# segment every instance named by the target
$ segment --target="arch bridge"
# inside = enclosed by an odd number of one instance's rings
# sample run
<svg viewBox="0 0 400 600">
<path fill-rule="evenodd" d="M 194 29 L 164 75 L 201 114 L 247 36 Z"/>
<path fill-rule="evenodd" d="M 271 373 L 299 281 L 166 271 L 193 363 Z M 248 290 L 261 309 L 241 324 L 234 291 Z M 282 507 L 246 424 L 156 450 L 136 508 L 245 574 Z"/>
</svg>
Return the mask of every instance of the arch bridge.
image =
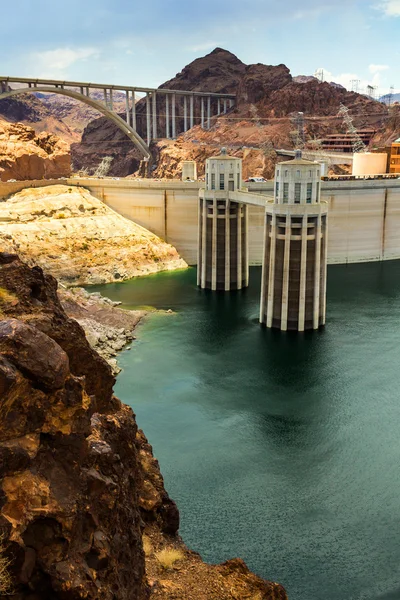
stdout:
<svg viewBox="0 0 400 600">
<path fill-rule="evenodd" d="M 150 158 L 149 146 L 151 141 L 164 137 L 170 139 L 174 139 L 181 133 L 185 132 L 196 124 L 200 124 L 202 128 L 210 129 L 211 117 L 227 112 L 235 103 L 235 95 L 209 92 L 177 90 L 173 89 L 115 85 L 95 83 L 39 79 L 8 77 L 0 77 L 0 100 L 24 93 L 54 93 L 64 95 L 80 101 L 96 109 L 124 132 L 140 151 L 145 160 Z M 138 133 L 137 120 L 137 101 L 136 94 L 143 94 L 145 98 L 145 139 Z M 119 115 L 115 107 L 115 92 L 123 92 L 125 96 L 125 119 Z M 102 99 L 91 97 L 91 92 L 102 92 Z M 11 89 L 11 84 L 17 84 L 17 88 Z"/>
</svg>

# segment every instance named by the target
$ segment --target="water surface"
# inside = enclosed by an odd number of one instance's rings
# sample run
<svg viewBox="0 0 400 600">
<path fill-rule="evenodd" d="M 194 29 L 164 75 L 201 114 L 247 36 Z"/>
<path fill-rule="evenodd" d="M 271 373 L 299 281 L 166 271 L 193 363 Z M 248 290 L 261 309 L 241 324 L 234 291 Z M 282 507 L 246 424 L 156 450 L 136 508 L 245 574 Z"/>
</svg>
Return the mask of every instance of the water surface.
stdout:
<svg viewBox="0 0 400 600">
<path fill-rule="evenodd" d="M 146 305 L 175 310 L 174 314 L 155 314 L 139 327 L 132 350 L 121 353 L 120 364 L 123 368 L 116 385 L 116 394 L 135 409 L 138 421 L 154 447 L 170 495 L 177 501 L 181 514 L 181 534 L 188 545 L 201 553 L 205 560 L 219 562 L 240 555 L 256 573 L 284 584 L 291 600 L 398 600 L 400 596 L 400 436 L 400 261 L 328 268 L 328 322 L 324 331 L 300 334 L 273 332 L 258 327 L 260 269 L 252 269 L 249 290 L 220 295 L 197 290 L 195 270 L 163 274 L 95 288 L 129 308 Z"/>
</svg>

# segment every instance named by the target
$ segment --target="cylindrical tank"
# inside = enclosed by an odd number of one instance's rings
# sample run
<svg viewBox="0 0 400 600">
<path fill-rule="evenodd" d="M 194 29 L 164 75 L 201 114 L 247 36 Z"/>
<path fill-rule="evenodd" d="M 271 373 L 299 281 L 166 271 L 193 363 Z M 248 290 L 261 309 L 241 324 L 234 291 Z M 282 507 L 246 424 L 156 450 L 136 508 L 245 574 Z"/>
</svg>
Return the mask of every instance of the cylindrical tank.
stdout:
<svg viewBox="0 0 400 600">
<path fill-rule="evenodd" d="M 355 153 L 353 156 L 353 162 L 352 175 L 359 176 L 363 176 L 385 174 L 387 171 L 387 153 Z"/>
</svg>

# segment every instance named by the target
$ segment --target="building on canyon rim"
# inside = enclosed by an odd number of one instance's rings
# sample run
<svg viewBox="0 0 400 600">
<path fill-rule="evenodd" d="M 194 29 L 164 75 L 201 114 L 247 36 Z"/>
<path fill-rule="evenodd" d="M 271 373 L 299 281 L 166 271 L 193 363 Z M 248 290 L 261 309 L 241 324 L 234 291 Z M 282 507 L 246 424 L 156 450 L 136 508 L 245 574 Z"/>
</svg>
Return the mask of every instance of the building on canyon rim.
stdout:
<svg viewBox="0 0 400 600">
<path fill-rule="evenodd" d="M 198 233 L 198 270 L 197 283 L 201 288 L 216 291 L 238 290 L 248 286 L 249 276 L 248 243 L 248 206 L 263 201 L 265 206 L 265 227 L 261 290 L 260 322 L 270 328 L 301 331 L 316 329 L 325 324 L 326 312 L 327 242 L 327 204 L 320 201 L 320 164 L 303 159 L 298 151 L 295 160 L 278 163 L 275 173 L 274 197 L 262 196 L 241 189 L 242 159 L 228 156 L 223 148 L 221 154 L 206 160 L 206 184 L 199 194 Z"/>
</svg>

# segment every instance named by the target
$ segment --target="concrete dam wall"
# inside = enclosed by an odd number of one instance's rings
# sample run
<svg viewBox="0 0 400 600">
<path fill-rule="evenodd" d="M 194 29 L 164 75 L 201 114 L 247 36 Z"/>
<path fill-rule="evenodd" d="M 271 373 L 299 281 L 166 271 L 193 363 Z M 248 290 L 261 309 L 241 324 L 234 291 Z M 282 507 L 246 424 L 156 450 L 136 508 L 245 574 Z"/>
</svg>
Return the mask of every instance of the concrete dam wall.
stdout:
<svg viewBox="0 0 400 600">
<path fill-rule="evenodd" d="M 366 262 L 400 258 L 400 180 L 357 180 L 353 181 L 332 181 L 322 182 L 321 200 L 328 203 L 328 264 Z M 185 183 L 180 181 L 120 180 L 85 178 L 72 178 L 64 181 L 56 180 L 0 183 L 0 199 L 25 188 L 64 183 L 73 186 L 79 185 L 88 189 L 96 197 L 102 200 L 113 210 L 145 227 L 175 246 L 183 258 L 191 265 L 197 264 L 198 193 L 201 183 Z M 261 265 L 264 230 L 264 207 L 249 206 L 249 265 Z M 273 196 L 273 182 L 248 185 L 250 192 Z"/>
</svg>

